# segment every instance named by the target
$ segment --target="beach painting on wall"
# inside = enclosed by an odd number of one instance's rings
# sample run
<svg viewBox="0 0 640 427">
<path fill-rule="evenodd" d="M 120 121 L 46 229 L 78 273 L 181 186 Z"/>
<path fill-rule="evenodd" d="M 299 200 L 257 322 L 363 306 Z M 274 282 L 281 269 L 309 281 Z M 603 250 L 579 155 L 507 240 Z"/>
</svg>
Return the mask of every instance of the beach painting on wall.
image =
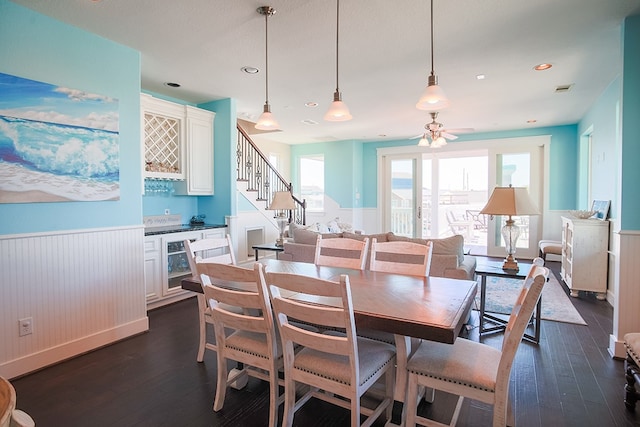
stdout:
<svg viewBox="0 0 640 427">
<path fill-rule="evenodd" d="M 104 96 L 0 73 L 0 203 L 19 203 L 120 200 L 119 170 L 119 125 L 118 100 Z"/>
</svg>

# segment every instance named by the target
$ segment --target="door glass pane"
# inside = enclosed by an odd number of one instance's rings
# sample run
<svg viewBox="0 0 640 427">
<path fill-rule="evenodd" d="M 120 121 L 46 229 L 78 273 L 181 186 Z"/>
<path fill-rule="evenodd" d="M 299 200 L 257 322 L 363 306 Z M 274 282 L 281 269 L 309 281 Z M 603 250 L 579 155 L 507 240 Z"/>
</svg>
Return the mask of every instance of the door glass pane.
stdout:
<svg viewBox="0 0 640 427">
<path fill-rule="evenodd" d="M 422 202 L 421 217 L 421 238 L 430 238 L 432 235 L 432 229 L 438 226 L 433 222 L 432 207 L 433 186 L 432 179 L 432 159 L 423 159 L 422 164 L 422 194 L 421 198 Z"/>
<path fill-rule="evenodd" d="M 464 235 L 465 245 L 486 246 L 487 218 L 479 213 L 486 203 L 488 196 L 487 182 L 488 166 L 488 156 L 474 156 L 472 157 L 460 157 L 444 158 L 439 160 L 438 204 L 437 208 L 438 222 L 438 232 L 436 237 L 442 238 L 456 234 Z"/>
<path fill-rule="evenodd" d="M 391 161 L 391 231 L 395 234 L 410 237 L 414 237 L 414 210 L 415 202 L 414 197 L 415 163 L 413 159 L 399 159 Z"/>
<path fill-rule="evenodd" d="M 500 166 L 498 180 L 500 186 L 509 186 L 530 188 L 531 172 L 530 164 L 531 162 L 531 157 L 530 153 L 511 153 L 499 155 L 499 162 Z M 519 226 L 520 230 L 520 235 L 515 248 L 529 248 L 529 216 L 523 216 L 521 217 L 513 217 L 515 224 Z M 503 216 L 501 219 L 501 225 L 497 231 L 500 239 L 500 245 L 505 246 L 500 230 L 508 218 Z"/>
</svg>

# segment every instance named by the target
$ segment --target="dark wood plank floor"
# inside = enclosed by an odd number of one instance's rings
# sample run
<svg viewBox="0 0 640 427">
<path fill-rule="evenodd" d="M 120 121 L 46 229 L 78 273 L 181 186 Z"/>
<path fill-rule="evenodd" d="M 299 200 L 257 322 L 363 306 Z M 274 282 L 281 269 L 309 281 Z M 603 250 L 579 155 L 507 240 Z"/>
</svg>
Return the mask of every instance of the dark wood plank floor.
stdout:
<svg viewBox="0 0 640 427">
<path fill-rule="evenodd" d="M 242 391 L 229 390 L 223 410 L 217 413 L 212 412 L 216 371 L 215 354 L 207 350 L 204 363 L 195 362 L 198 333 L 197 303 L 194 298 L 150 312 L 150 332 L 109 346 L 12 381 L 16 389 L 18 406 L 33 417 L 38 427 L 57 426 L 190 426 L 266 426 L 268 415 L 268 387 L 254 378 Z M 637 414 L 626 411 L 623 402 L 623 362 L 611 358 L 607 351 L 609 335 L 612 330 L 612 307 L 607 303 L 587 295 L 571 300 L 589 325 L 583 326 L 542 320 L 542 336 L 540 345 L 522 342 L 513 367 L 510 389 L 516 417 L 516 425 L 521 427 L 554 426 L 640 426 L 640 407 Z M 295 426 L 340 426 L 350 424 L 347 411 L 314 400 L 296 414 Z M 465 400 L 458 426 L 476 426 L 491 425 L 491 408 L 481 403 Z M 433 404 L 422 403 L 419 411 L 446 422 L 454 405 L 454 397 L 439 392 Z M 487 345 L 500 346 L 502 338 L 501 333 L 482 338 Z M 548 265 L 559 278 L 559 263 L 551 261 Z M 471 339 L 478 339 L 476 328 L 470 331 Z"/>
</svg>

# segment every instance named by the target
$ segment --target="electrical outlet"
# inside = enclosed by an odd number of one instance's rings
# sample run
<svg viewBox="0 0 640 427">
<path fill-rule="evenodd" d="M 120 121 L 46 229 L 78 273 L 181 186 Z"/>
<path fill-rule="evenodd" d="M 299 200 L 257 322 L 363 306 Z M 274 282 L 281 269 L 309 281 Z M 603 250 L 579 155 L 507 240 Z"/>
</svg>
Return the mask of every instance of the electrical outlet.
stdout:
<svg viewBox="0 0 640 427">
<path fill-rule="evenodd" d="M 164 213 L 166 214 L 164 215 L 170 215 L 170 209 L 165 209 Z"/>
<path fill-rule="evenodd" d="M 19 322 L 19 336 L 25 336 L 33 333 L 33 321 L 32 317 L 27 317 L 29 318 L 20 319 Z"/>
</svg>

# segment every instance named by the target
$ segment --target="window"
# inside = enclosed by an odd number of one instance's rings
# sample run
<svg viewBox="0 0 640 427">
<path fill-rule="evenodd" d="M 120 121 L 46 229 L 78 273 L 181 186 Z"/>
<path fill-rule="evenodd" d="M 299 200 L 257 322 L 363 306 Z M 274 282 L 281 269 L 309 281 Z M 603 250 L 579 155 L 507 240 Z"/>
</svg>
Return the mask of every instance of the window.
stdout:
<svg viewBox="0 0 640 427">
<path fill-rule="evenodd" d="M 299 157 L 299 176 L 300 190 L 302 198 L 306 200 L 308 211 L 322 211 L 324 208 L 324 155 L 309 155 Z"/>
</svg>

